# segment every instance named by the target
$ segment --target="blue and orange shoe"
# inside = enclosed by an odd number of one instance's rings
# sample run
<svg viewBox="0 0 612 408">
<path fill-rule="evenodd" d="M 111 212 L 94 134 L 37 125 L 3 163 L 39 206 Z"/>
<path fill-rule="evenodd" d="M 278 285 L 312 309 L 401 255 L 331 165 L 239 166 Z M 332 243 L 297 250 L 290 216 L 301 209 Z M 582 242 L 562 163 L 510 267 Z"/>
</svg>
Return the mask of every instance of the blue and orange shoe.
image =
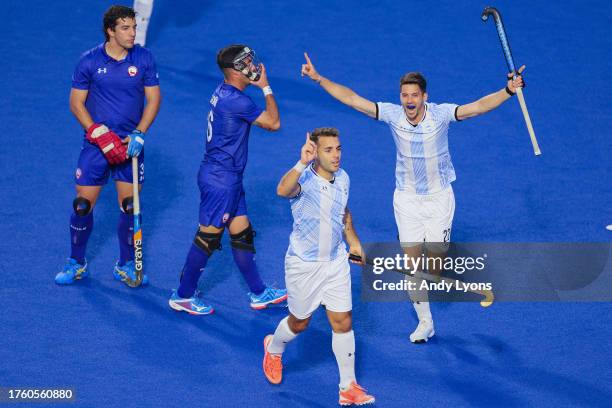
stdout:
<svg viewBox="0 0 612 408">
<path fill-rule="evenodd" d="M 76 260 L 69 257 L 62 271 L 58 273 L 55 277 L 55 282 L 60 285 L 66 285 L 74 283 L 75 280 L 79 280 L 84 278 L 88 276 L 88 265 L 86 259 L 83 264 L 79 264 Z"/>
<path fill-rule="evenodd" d="M 174 290 L 168 302 L 171 308 L 177 311 L 183 311 L 193 315 L 204 315 L 211 314 L 215 311 L 211 306 L 204 304 L 200 296 L 200 292 L 196 291 L 192 297 L 188 298 L 183 298 L 178 295 L 176 290 Z"/>
<path fill-rule="evenodd" d="M 127 261 L 124 265 L 120 265 L 118 260 L 113 271 L 114 279 L 120 281 L 125 282 L 127 276 L 129 276 L 131 280 L 136 280 L 136 274 L 134 261 Z M 142 280 L 141 285 L 147 285 L 149 282 L 148 276 L 145 274 Z"/>
<path fill-rule="evenodd" d="M 278 304 L 286 300 L 288 296 L 286 289 L 278 289 L 270 287 L 266 287 L 264 291 L 260 294 L 256 295 L 252 293 L 249 293 L 250 299 L 250 306 L 252 309 L 259 310 L 265 309 L 269 304 Z"/>
</svg>

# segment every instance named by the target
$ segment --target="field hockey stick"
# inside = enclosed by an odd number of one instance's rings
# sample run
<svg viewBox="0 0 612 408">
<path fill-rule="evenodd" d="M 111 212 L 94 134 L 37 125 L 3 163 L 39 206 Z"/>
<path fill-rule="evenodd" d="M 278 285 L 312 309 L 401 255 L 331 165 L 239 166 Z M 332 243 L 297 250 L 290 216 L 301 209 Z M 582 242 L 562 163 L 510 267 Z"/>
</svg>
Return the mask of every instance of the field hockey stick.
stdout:
<svg viewBox="0 0 612 408">
<path fill-rule="evenodd" d="M 140 213 L 139 190 L 139 180 L 138 157 L 132 157 L 132 175 L 133 197 L 133 215 L 134 219 L 133 234 L 133 242 L 135 254 L 134 258 L 136 279 L 134 280 L 126 276 L 125 281 L 128 286 L 133 287 L 138 287 L 142 282 L 144 273 L 143 270 L 142 235 Z"/>
<path fill-rule="evenodd" d="M 493 7 L 486 7 L 482 13 L 481 18 L 485 24 L 491 14 L 493 16 L 498 34 L 509 72 L 511 72 L 514 78 L 516 78 L 518 74 L 516 70 L 510 48 L 509 42 L 507 37 L 505 31 L 501 16 L 498 10 Z M 522 88 L 516 88 L 518 99 L 531 140 L 535 156 L 541 155 L 541 153 L 529 114 L 523 93 Z"/>
</svg>

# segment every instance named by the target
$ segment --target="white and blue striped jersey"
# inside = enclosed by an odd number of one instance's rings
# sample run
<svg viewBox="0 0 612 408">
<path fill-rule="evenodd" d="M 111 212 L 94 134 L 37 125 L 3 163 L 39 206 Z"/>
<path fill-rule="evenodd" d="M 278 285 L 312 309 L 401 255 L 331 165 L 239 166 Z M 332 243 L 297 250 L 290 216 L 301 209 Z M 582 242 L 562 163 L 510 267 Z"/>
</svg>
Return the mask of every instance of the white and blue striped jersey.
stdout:
<svg viewBox="0 0 612 408">
<path fill-rule="evenodd" d="M 349 195 L 350 180 L 347 173 L 341 168 L 334 174 L 334 178 L 331 182 L 318 175 L 311 164 L 303 173 L 299 179 L 301 190 L 299 194 L 290 200 L 292 213 L 294 222 L 287 255 L 296 256 L 306 262 L 325 261 L 331 261 L 340 256 L 346 256 L 346 247 L 343 240 L 344 222 L 344 217 Z"/>
<path fill-rule="evenodd" d="M 390 103 L 377 102 L 377 119 L 388 124 L 394 139 L 397 151 L 396 172 L 396 190 L 413 192 L 420 195 L 425 195 L 435 193 L 447 188 L 456 178 L 448 148 L 448 131 L 449 123 L 456 121 L 456 104 L 443 104 L 425 103 L 425 117 L 416 127 L 409 122 L 402 106 Z"/>
</svg>

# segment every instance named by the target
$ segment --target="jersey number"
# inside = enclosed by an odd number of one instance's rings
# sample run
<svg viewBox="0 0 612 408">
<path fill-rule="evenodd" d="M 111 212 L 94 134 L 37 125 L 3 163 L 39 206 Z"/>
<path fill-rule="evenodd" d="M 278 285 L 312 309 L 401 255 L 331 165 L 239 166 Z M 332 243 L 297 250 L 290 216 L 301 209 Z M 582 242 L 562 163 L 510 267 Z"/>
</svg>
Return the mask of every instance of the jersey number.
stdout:
<svg viewBox="0 0 612 408">
<path fill-rule="evenodd" d="M 210 142 L 212 138 L 212 130 L 213 114 L 212 110 L 211 110 L 208 115 L 207 122 L 207 142 Z"/>
</svg>

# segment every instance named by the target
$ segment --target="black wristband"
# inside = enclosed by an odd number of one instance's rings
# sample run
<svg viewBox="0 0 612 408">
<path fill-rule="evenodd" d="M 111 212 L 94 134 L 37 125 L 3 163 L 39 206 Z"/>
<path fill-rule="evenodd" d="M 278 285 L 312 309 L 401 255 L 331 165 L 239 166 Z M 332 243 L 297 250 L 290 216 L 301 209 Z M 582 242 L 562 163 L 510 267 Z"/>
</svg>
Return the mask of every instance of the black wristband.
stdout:
<svg viewBox="0 0 612 408">
<path fill-rule="evenodd" d="M 505 89 L 506 93 L 510 96 L 514 96 L 516 94 L 510 90 L 508 86 L 506 86 Z"/>
</svg>

